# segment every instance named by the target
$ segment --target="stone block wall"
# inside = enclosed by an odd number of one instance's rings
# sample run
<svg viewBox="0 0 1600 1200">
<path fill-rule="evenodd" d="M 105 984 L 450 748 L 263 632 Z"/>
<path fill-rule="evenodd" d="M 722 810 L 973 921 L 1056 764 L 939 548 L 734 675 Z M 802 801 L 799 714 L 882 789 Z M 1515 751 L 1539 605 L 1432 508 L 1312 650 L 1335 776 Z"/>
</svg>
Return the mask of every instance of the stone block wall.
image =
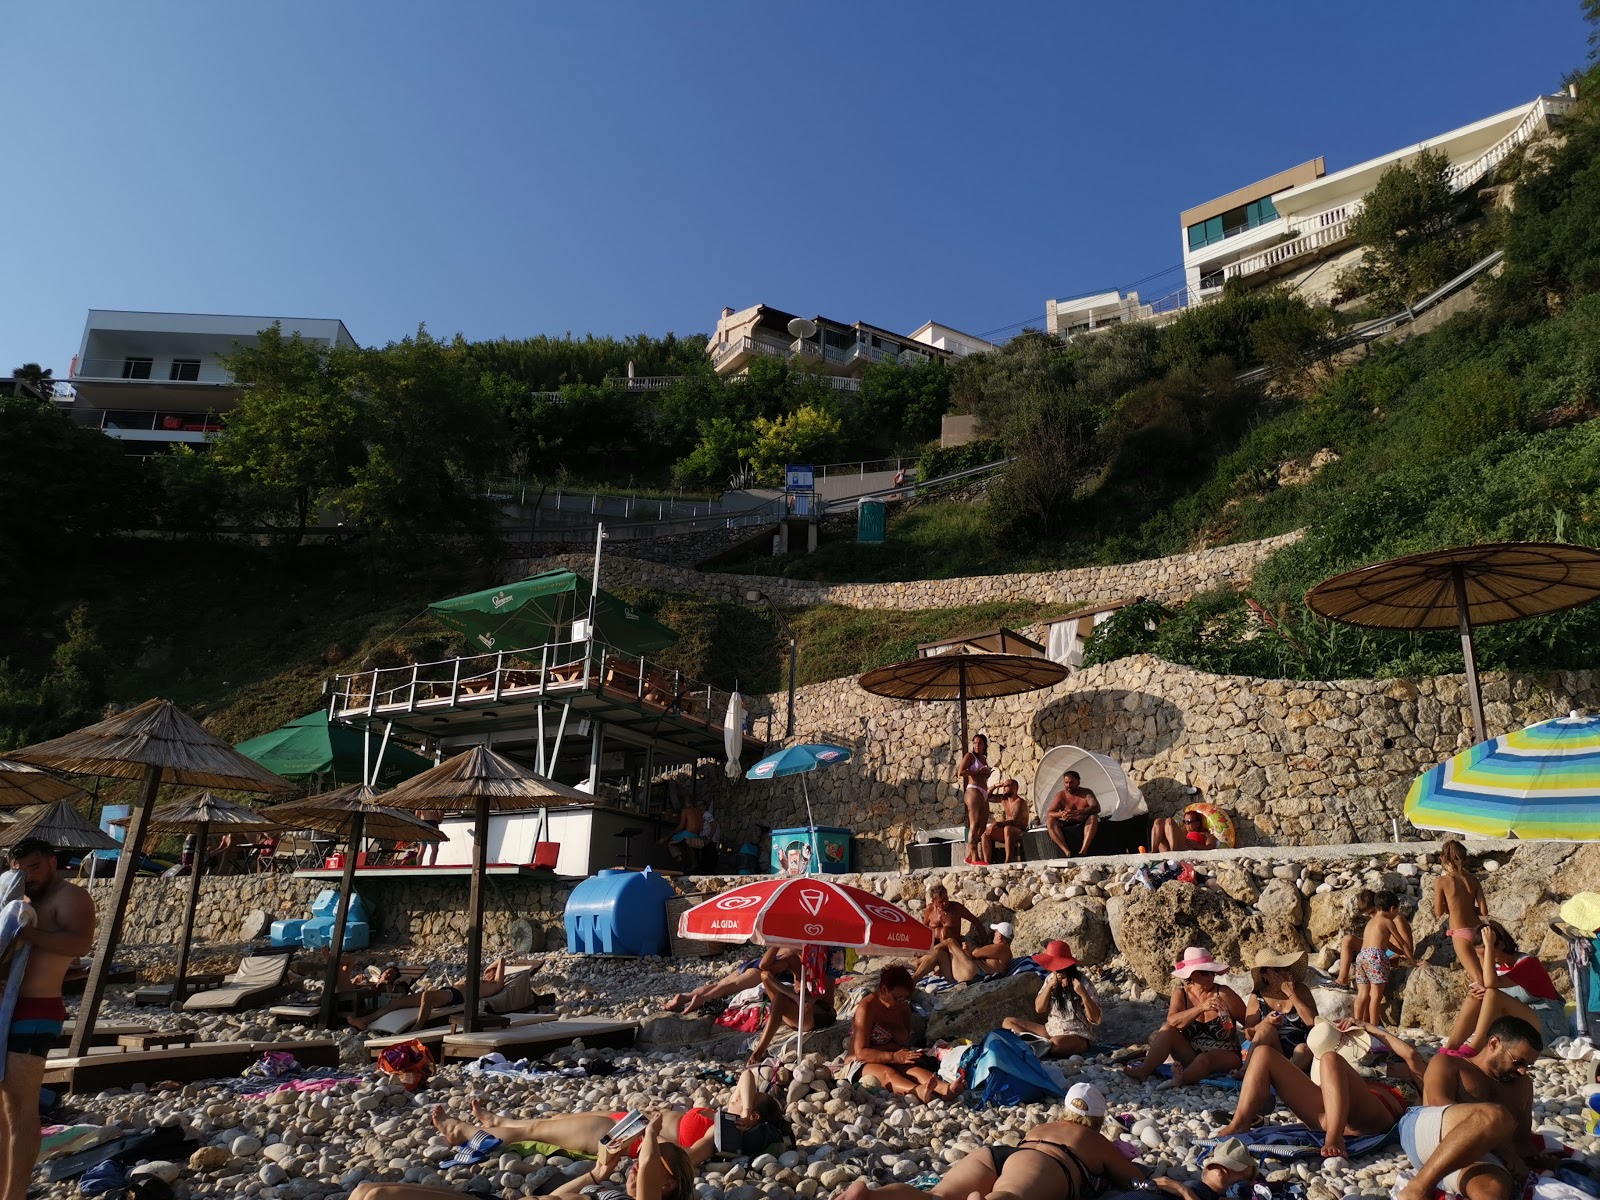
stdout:
<svg viewBox="0 0 1600 1200">
<path fill-rule="evenodd" d="M 1207 674 L 1147 656 L 1136 656 L 1083 671 L 1050 689 L 1022 696 L 969 703 L 969 729 L 987 732 L 999 777 L 1014 775 L 1028 792 L 1043 752 L 1064 743 L 1107 754 L 1121 763 L 1157 815 L 1171 814 L 1192 800 L 1188 786 L 1232 812 L 1245 842 L 1291 846 L 1390 840 L 1393 818 L 1410 837 L 1402 815 L 1405 793 L 1417 775 L 1472 742 L 1470 713 L 1462 675 L 1409 680 L 1285 681 Z M 910 704 L 868 695 L 850 678 L 801 688 L 796 703 L 798 740 L 835 742 L 855 752 L 849 764 L 807 776 L 815 821 L 855 830 L 856 864 L 869 870 L 904 866 L 903 848 L 917 829 L 965 823 L 955 780 L 956 705 Z M 1485 716 L 1491 736 L 1580 707 L 1600 707 L 1600 681 L 1592 671 L 1535 676 L 1484 675 Z M 718 774 L 711 797 L 724 830 L 737 832 L 758 821 L 777 828 L 806 824 L 799 781 L 730 782 Z M 754 711 L 783 704 L 783 696 L 752 698 Z"/>
<path fill-rule="evenodd" d="M 603 564 L 603 584 L 642 586 L 742 603 L 746 590 L 759 590 L 781 606 L 795 608 L 824 604 L 877 609 L 931 609 L 964 606 L 993 601 L 1095 604 L 1142 596 L 1175 601 L 1228 582 L 1243 587 L 1259 563 L 1302 535 L 1298 531 L 1280 536 L 1135 563 L 954 579 L 872 584 L 828 584 L 774 577 L 712 573 L 609 554 Z M 586 575 L 594 568 L 592 556 L 560 555 L 536 560 L 513 560 L 508 578 L 519 579 L 532 572 L 565 567 Z"/>
</svg>

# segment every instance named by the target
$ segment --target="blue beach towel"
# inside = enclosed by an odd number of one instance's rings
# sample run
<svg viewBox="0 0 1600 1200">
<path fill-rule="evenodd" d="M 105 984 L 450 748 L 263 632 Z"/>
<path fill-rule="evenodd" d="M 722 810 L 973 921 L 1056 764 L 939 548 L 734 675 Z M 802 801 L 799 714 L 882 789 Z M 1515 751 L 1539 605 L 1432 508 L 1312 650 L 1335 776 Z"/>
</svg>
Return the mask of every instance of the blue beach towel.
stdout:
<svg viewBox="0 0 1600 1200">
<path fill-rule="evenodd" d="M 969 1088 L 986 1104 L 1019 1105 L 1049 1098 L 1060 1099 L 1065 1093 L 1064 1088 L 1045 1070 L 1026 1043 L 1017 1034 L 998 1029 L 986 1035 L 982 1043 L 968 1052 L 962 1063 L 963 1072 L 968 1073 Z"/>
<path fill-rule="evenodd" d="M 1259 1127 L 1248 1131 L 1241 1136 L 1249 1151 L 1261 1158 L 1288 1161 L 1318 1156 L 1325 1139 L 1325 1133 L 1302 1124 L 1287 1124 Z M 1346 1149 L 1349 1157 L 1354 1158 L 1374 1152 L 1397 1135 L 1395 1129 L 1384 1133 L 1346 1136 Z M 1197 1144 L 1214 1146 L 1223 1139 L 1196 1139 Z"/>
</svg>

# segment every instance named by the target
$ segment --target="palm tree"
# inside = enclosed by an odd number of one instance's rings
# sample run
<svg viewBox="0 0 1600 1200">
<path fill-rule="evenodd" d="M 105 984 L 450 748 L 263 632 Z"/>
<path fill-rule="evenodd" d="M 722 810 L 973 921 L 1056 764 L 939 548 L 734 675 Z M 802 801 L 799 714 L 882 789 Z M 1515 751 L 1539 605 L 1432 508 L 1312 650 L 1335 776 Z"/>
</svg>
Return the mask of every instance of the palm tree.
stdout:
<svg viewBox="0 0 1600 1200">
<path fill-rule="evenodd" d="M 52 369 L 43 369 L 38 363 L 26 363 L 12 371 L 14 382 L 43 402 L 53 399 L 55 388 Z"/>
</svg>

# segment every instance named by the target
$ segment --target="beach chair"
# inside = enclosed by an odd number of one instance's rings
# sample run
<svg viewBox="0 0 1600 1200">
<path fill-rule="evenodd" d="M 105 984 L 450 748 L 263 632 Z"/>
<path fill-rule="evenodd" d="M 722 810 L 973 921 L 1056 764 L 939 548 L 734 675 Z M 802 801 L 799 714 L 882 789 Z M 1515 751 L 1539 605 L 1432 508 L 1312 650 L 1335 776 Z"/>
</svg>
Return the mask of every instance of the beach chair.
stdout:
<svg viewBox="0 0 1600 1200">
<path fill-rule="evenodd" d="M 499 993 L 482 1001 L 480 1007 L 486 1014 L 503 1015 L 519 1012 L 529 1007 L 534 1001 L 531 985 L 533 970 L 529 969 L 508 972 L 505 986 Z M 371 1022 L 367 1031 L 384 1037 L 413 1032 L 420 1013 L 420 1007 L 393 1011 Z M 462 1004 L 433 1009 L 429 1021 L 444 1027 L 450 1018 L 463 1012 Z"/>
<path fill-rule="evenodd" d="M 254 955 L 244 958 L 236 971 L 225 979 L 221 987 L 195 993 L 184 1001 L 183 1011 L 235 1011 L 242 1008 L 259 1006 L 282 997 L 293 989 L 288 980 L 290 957 L 286 955 Z"/>
</svg>

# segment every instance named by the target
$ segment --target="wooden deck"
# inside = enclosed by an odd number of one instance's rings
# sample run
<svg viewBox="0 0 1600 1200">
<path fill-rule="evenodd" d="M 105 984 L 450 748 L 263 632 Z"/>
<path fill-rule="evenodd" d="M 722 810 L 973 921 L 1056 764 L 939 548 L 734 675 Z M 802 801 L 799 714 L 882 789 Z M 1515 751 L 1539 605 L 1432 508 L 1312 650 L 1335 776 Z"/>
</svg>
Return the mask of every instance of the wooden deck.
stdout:
<svg viewBox="0 0 1600 1200">
<path fill-rule="evenodd" d="M 142 1082 L 149 1084 L 168 1081 L 181 1083 L 237 1076 L 267 1051 L 283 1051 L 292 1054 L 303 1067 L 333 1067 L 339 1064 L 338 1043 L 332 1040 L 305 1041 L 208 1043 L 156 1050 L 124 1050 L 117 1047 L 94 1048 L 85 1056 L 69 1057 L 63 1052 L 53 1052 L 47 1061 L 44 1085 L 70 1092 L 91 1093 Z"/>
<path fill-rule="evenodd" d="M 640 1028 L 636 1022 L 585 1018 L 575 1018 L 546 1023 L 471 1033 L 450 1034 L 443 1039 L 443 1057 L 447 1059 L 475 1059 L 492 1052 L 498 1052 L 509 1058 L 525 1057 L 539 1055 L 581 1038 L 586 1046 L 631 1047 Z"/>
</svg>

